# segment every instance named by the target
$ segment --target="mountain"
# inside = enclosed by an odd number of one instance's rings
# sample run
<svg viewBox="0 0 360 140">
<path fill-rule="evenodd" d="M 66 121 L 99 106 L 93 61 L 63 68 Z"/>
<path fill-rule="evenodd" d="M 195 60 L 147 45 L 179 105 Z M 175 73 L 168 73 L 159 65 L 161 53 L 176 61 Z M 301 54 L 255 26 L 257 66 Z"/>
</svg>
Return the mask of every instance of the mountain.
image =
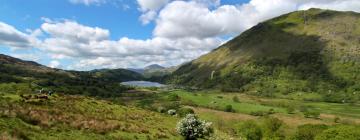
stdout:
<svg viewBox="0 0 360 140">
<path fill-rule="evenodd" d="M 168 68 L 162 66 L 157 64 L 153 64 L 148 66 L 147 66 L 142 69 L 136 69 L 132 68 L 128 69 L 128 70 L 142 74 L 147 80 L 160 82 L 159 78 L 160 79 L 163 79 L 163 77 L 170 74 L 178 68 L 177 66 L 168 67 Z"/>
<path fill-rule="evenodd" d="M 128 70 L 142 74 L 146 73 L 150 73 L 151 72 L 161 70 L 166 68 L 157 64 L 153 64 L 148 66 L 147 66 L 141 69 L 140 67 L 140 69 L 132 68 L 128 68 Z"/>
<path fill-rule="evenodd" d="M 160 70 L 166 68 L 157 64 L 153 64 L 151 65 L 150 65 L 144 68 L 144 70 Z"/>
<path fill-rule="evenodd" d="M 50 68 L 42 65 L 35 62 L 29 61 L 25 61 L 5 55 L 0 55 L 0 83 L 32 83 L 29 85 L 32 90 L 45 88 L 49 90 L 71 94 L 83 94 L 95 96 L 110 97 L 122 92 L 123 91 L 128 89 L 128 87 L 124 87 L 119 85 L 119 83 L 124 81 L 143 80 L 143 75 L 124 69 L 107 69 L 88 71 L 70 71 L 58 69 Z"/>
<path fill-rule="evenodd" d="M 218 88 L 227 91 L 241 91 L 259 95 L 270 96 L 277 94 L 285 95 L 302 92 L 309 93 L 318 93 L 324 95 L 339 96 L 338 100 L 347 100 L 354 97 L 359 98 L 360 91 L 360 14 L 353 12 L 345 12 L 317 9 L 310 9 L 305 11 L 298 11 L 283 15 L 260 23 L 207 54 L 182 66 L 173 73 L 167 80 L 168 83 L 178 84 L 206 88 Z"/>
</svg>

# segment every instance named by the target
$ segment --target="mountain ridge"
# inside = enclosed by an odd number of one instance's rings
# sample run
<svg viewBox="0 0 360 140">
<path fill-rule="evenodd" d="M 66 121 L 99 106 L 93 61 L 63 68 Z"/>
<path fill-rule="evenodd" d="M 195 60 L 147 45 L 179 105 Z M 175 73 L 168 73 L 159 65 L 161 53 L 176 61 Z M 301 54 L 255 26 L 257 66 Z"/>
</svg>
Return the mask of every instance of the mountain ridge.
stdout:
<svg viewBox="0 0 360 140">
<path fill-rule="evenodd" d="M 262 22 L 246 31 L 228 42 L 208 53 L 182 66 L 171 75 L 166 82 L 170 83 L 205 88 L 217 88 L 228 91 L 242 91 L 249 92 L 253 94 L 275 94 L 279 91 L 285 94 L 299 92 L 316 92 L 324 94 L 329 90 L 348 93 L 359 91 L 360 87 L 356 82 L 360 79 L 358 75 L 360 67 L 360 14 L 353 12 L 345 12 L 317 9 L 313 8 L 305 11 L 298 11 L 287 14 Z"/>
</svg>

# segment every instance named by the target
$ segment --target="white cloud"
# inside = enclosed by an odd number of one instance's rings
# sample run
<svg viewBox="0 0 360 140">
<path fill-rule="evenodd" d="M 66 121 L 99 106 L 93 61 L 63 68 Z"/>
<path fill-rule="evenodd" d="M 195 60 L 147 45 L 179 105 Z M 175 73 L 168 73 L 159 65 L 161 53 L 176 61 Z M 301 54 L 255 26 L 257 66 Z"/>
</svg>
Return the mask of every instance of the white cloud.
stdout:
<svg viewBox="0 0 360 140">
<path fill-rule="evenodd" d="M 224 5 L 212 8 L 202 2 L 204 0 L 194 0 L 192 1 L 174 1 L 168 4 L 161 10 L 156 22 L 156 27 L 154 31 L 154 35 L 164 37 L 175 38 L 191 36 L 200 38 L 217 36 L 222 35 L 229 35 L 238 34 L 262 21 L 290 12 L 295 11 L 300 9 L 319 8 L 331 9 L 344 11 L 349 10 L 356 11 L 360 11 L 360 0 L 251 0 L 250 2 L 239 5 Z"/>
<path fill-rule="evenodd" d="M 17 48 L 29 48 L 36 44 L 38 40 L 36 38 L 36 34 L 31 35 L 27 34 L 24 33 L 16 29 L 12 26 L 2 22 L 0 22 L 0 44 L 3 45 L 12 47 Z"/>
<path fill-rule="evenodd" d="M 44 33 L 51 35 L 44 40 L 39 48 L 48 53 L 50 53 L 53 59 L 62 59 L 67 58 L 80 60 L 73 64 L 72 68 L 80 68 L 84 69 L 99 68 L 104 68 L 109 67 L 113 68 L 118 67 L 137 67 L 155 62 L 159 62 L 165 65 L 175 65 L 179 60 L 184 61 L 188 61 L 197 57 L 201 54 L 206 53 L 220 44 L 222 40 L 216 37 L 210 38 L 199 38 L 189 37 L 174 39 L 159 37 L 143 40 L 131 39 L 124 37 L 117 40 L 111 40 L 108 38 L 110 34 L 107 30 L 101 28 L 82 25 L 74 21 L 65 21 L 52 22 L 45 22 L 41 27 Z"/>
<path fill-rule="evenodd" d="M 54 68 L 60 68 L 61 65 L 59 61 L 55 60 L 54 60 L 50 61 L 50 63 L 48 65 L 49 67 Z"/>
<path fill-rule="evenodd" d="M 137 0 L 138 3 L 140 7 L 141 12 L 142 11 L 154 11 L 158 10 L 163 6 L 169 2 L 169 0 Z"/>
<path fill-rule="evenodd" d="M 74 62 L 66 67 L 70 69 L 76 69 L 81 70 L 99 68 L 142 67 L 149 64 L 157 63 L 165 66 L 176 65 L 196 58 L 210 51 L 225 41 L 225 40 L 219 37 L 223 35 L 229 36 L 236 35 L 264 20 L 289 12 L 301 9 L 307 9 L 311 7 L 323 8 L 346 11 L 351 10 L 360 12 L 360 0 L 252 0 L 248 3 L 233 5 L 221 5 L 221 0 L 189 0 L 183 1 L 161 0 L 138 0 L 139 9 L 142 14 L 139 18 L 143 24 L 147 24 L 153 21 L 156 23 L 152 38 L 146 39 L 135 39 L 124 37 L 117 40 L 110 39 L 110 31 L 99 27 L 91 27 L 69 20 L 61 20 L 55 21 L 47 18 L 43 18 L 44 22 L 39 29 L 33 30 L 28 30 L 28 33 L 24 33 L 7 24 L 0 22 L 0 44 L 13 47 L 36 47 L 46 54 L 50 55 L 54 61 L 49 63 L 49 66 L 55 67 L 60 67 L 60 60 L 65 58 Z M 40 40 L 38 36 L 43 36 Z M 87 1 L 88 5 L 92 2 Z"/>
<path fill-rule="evenodd" d="M 100 5 L 106 3 L 106 0 L 70 0 L 68 1 L 74 4 L 83 4 L 88 6 L 91 5 Z"/>
<path fill-rule="evenodd" d="M 66 20 L 62 22 L 45 22 L 45 23 L 41 25 L 41 29 L 45 32 L 51 35 L 51 37 L 58 38 L 62 38 L 64 39 L 77 41 L 86 43 L 90 41 L 99 41 L 108 39 L 109 35 L 109 31 L 98 27 L 94 27 L 94 28 L 82 25 L 81 25 L 76 22 Z"/>
<path fill-rule="evenodd" d="M 12 56 L 16 58 L 23 59 L 21 60 L 34 61 L 39 61 L 41 59 L 40 54 L 29 53 L 27 54 L 21 53 L 23 54 L 10 54 L 10 56 Z"/>
<path fill-rule="evenodd" d="M 149 11 L 145 13 L 140 16 L 140 18 L 139 18 L 143 25 L 145 25 L 149 23 L 155 19 L 157 15 L 158 14 L 154 11 Z"/>
</svg>

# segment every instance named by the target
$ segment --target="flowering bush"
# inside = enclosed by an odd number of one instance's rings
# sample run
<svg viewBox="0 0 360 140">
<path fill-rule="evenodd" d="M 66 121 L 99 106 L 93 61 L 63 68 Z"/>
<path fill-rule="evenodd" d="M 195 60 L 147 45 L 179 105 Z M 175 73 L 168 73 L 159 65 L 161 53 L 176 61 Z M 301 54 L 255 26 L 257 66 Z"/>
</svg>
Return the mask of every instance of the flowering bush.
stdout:
<svg viewBox="0 0 360 140">
<path fill-rule="evenodd" d="M 196 115 L 192 114 L 188 114 L 186 117 L 181 120 L 180 121 L 177 125 L 177 131 L 180 135 L 184 136 L 186 140 L 194 140 L 198 138 L 204 138 L 209 136 L 213 133 L 213 129 L 211 127 L 212 123 L 210 122 L 208 122 L 198 119 Z"/>
</svg>

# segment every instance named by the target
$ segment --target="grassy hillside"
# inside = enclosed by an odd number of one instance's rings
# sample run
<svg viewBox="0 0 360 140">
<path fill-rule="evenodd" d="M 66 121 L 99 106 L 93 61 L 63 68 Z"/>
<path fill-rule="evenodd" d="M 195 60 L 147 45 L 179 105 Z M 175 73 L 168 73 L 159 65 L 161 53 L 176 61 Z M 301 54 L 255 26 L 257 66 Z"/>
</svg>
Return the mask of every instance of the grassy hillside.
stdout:
<svg viewBox="0 0 360 140">
<path fill-rule="evenodd" d="M 3 83 L 0 92 L 0 139 L 25 139 L 48 140 L 52 139 L 63 140 L 75 139 L 79 140 L 98 139 L 119 139 L 123 140 L 146 139 L 181 139 L 174 129 L 178 118 L 162 115 L 159 113 L 148 111 L 137 108 L 118 105 L 111 102 L 82 96 L 56 94 L 51 96 L 47 99 L 35 99 L 36 94 L 22 93 L 18 93 L 19 89 L 22 85 L 12 85 L 13 88 L 5 88 Z M 27 99 L 22 97 L 27 97 L 32 94 L 32 99 Z"/>
<path fill-rule="evenodd" d="M 318 93 L 323 96 L 321 100 L 333 102 L 353 102 L 359 100 L 360 90 L 360 46 L 360 14 L 352 12 L 340 12 L 327 10 L 311 9 L 310 10 L 293 12 L 261 23 L 246 31 L 242 34 L 209 53 L 179 68 L 173 74 L 168 80 L 169 83 L 179 84 L 204 88 L 218 88 L 224 91 L 240 91 L 252 94 L 272 97 L 276 96 L 311 93 Z"/>
<path fill-rule="evenodd" d="M 29 89 L 33 90 L 33 92 L 43 89 L 47 91 L 51 91 L 60 93 L 73 94 L 79 94 L 95 96 L 108 97 L 114 96 L 128 89 L 128 87 L 121 86 L 119 83 L 124 81 L 139 80 L 143 79 L 142 75 L 128 70 L 122 69 L 108 69 L 88 71 L 67 71 L 59 69 L 55 69 L 51 68 L 35 63 L 36 62 L 24 61 L 19 59 L 4 55 L 0 55 L 0 83 L 26 83 Z"/>
</svg>

